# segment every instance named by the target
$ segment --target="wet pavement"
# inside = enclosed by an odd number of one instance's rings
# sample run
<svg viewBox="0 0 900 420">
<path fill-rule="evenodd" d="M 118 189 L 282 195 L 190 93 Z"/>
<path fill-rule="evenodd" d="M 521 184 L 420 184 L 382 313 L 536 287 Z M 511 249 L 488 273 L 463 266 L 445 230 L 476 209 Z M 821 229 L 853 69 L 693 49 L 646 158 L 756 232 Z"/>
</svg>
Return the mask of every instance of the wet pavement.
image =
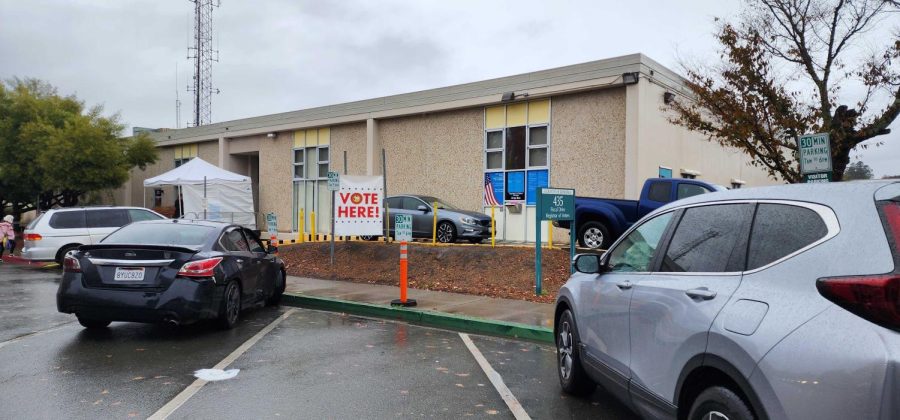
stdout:
<svg viewBox="0 0 900 420">
<path fill-rule="evenodd" d="M 55 273 L 0 267 L 0 418 L 147 418 L 194 382 L 193 371 L 214 366 L 281 315 L 287 317 L 228 365 L 241 371 L 234 379 L 207 383 L 172 413 L 170 418 L 512 418 L 512 414 L 458 333 L 334 313 L 288 308 L 267 308 L 246 313 L 234 330 L 222 331 L 205 324 L 179 328 L 114 322 L 107 331 L 87 332 L 70 316 L 55 313 Z M 550 346 L 470 335 L 474 343 L 532 418 L 633 418 L 632 414 L 599 390 L 587 400 L 561 395 L 556 377 L 555 350 Z"/>
</svg>

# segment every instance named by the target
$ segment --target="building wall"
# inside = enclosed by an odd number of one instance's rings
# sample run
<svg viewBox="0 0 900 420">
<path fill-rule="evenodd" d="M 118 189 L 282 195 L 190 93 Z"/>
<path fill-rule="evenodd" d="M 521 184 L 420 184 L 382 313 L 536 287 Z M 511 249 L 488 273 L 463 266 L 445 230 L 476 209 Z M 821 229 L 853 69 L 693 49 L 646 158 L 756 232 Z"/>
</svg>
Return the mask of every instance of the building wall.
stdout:
<svg viewBox="0 0 900 420">
<path fill-rule="evenodd" d="M 578 195 L 599 197 L 620 198 L 624 197 L 625 125 L 625 88 L 614 88 L 592 92 L 553 97 L 551 108 L 551 187 L 574 188 Z"/>
<path fill-rule="evenodd" d="M 687 169 L 701 172 L 697 179 L 724 186 L 730 187 L 732 178 L 746 181 L 745 187 L 759 186 L 776 184 L 781 182 L 770 179 L 762 169 L 751 166 L 749 157 L 737 149 L 723 147 L 717 143 L 711 142 L 700 134 L 670 123 L 671 111 L 666 110 L 663 100 L 665 88 L 642 78 L 638 87 L 638 94 L 634 96 L 638 102 L 636 157 L 636 177 L 632 195 L 625 198 L 636 199 L 645 179 L 659 176 L 659 166 L 672 168 L 674 177 L 681 177 L 681 169 Z"/>
<path fill-rule="evenodd" d="M 130 181 L 131 183 L 131 190 L 130 205 L 141 206 L 145 205 L 144 194 L 146 194 L 146 203 L 147 207 L 153 207 L 153 189 L 149 189 L 145 192 L 143 185 L 145 179 L 157 176 L 174 168 L 175 151 L 175 147 L 164 147 L 158 149 L 158 159 L 156 163 L 148 166 L 143 170 L 136 168 L 132 169 Z M 174 189 L 171 187 L 161 187 L 164 191 L 162 201 L 163 206 L 173 206 L 175 198 Z"/>
<path fill-rule="evenodd" d="M 339 125 L 331 127 L 331 151 L 332 155 L 330 167 L 332 171 L 336 171 L 343 173 L 344 164 L 343 157 L 344 152 L 347 151 L 347 175 L 366 175 L 366 122 L 359 123 Z"/>
<path fill-rule="evenodd" d="M 292 174 L 293 169 L 292 162 L 292 155 L 293 139 L 290 133 L 281 133 L 274 139 L 266 139 L 259 142 L 259 214 L 274 212 L 277 216 L 279 232 L 289 232 L 293 229 L 292 206 L 293 193 Z M 259 229 L 265 230 L 264 217 L 258 217 Z"/>
<path fill-rule="evenodd" d="M 377 121 L 378 139 L 386 152 L 387 168 L 387 195 L 406 194 L 420 194 L 435 195 L 462 209 L 477 211 L 482 210 L 483 188 L 483 126 L 484 116 L 483 108 L 458 110 Z M 378 156 L 375 174 L 381 174 L 380 149 L 376 151 Z"/>
<path fill-rule="evenodd" d="M 211 164 L 218 166 L 219 158 L 218 141 L 211 141 L 209 142 L 199 143 L 198 157 Z"/>
</svg>

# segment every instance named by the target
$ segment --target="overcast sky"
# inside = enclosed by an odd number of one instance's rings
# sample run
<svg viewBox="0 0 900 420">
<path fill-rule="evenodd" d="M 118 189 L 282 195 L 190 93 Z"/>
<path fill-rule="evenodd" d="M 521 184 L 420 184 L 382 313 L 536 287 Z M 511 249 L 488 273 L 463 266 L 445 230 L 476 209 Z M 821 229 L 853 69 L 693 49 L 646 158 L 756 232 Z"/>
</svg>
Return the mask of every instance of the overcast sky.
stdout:
<svg viewBox="0 0 900 420">
<path fill-rule="evenodd" d="M 733 18 L 740 8 L 739 0 L 633 1 L 486 1 L 424 1 L 222 0 L 222 6 L 214 11 L 214 42 L 220 51 L 220 60 L 213 68 L 213 83 L 222 93 L 213 97 L 212 118 L 216 122 L 457 84 L 640 52 L 677 71 L 680 59 L 703 60 L 715 59 L 714 17 Z M 120 112 L 124 122 L 130 126 L 175 127 L 175 89 L 182 100 L 182 127 L 191 117 L 191 96 L 185 91 L 191 76 L 186 56 L 193 7 L 189 0 L 26 0 L 0 0 L 0 78 L 35 77 L 51 82 L 64 94 L 73 93 L 90 105 L 103 104 L 108 113 Z M 892 134 L 877 138 L 886 145 L 852 153 L 853 160 L 860 158 L 874 169 L 877 176 L 900 173 L 900 121 L 894 121 Z"/>
</svg>

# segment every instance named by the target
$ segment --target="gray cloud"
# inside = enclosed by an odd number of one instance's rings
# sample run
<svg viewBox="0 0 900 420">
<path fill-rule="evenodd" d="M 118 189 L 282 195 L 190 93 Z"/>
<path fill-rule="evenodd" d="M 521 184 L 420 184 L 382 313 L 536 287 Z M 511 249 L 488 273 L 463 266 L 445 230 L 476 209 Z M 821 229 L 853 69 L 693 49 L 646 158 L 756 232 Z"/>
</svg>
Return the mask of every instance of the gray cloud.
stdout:
<svg viewBox="0 0 900 420">
<path fill-rule="evenodd" d="M 733 17 L 739 9 L 739 0 L 695 0 L 691 2 L 561 0 L 550 2 L 537 0 L 373 1 L 269 0 L 258 2 L 224 0 L 213 16 L 221 61 L 213 67 L 213 82 L 222 92 L 213 99 L 213 121 L 221 121 L 486 79 L 638 52 L 642 52 L 672 68 L 678 68 L 678 55 L 705 60 L 714 59 L 713 16 Z M 105 1 L 0 0 L 0 78 L 37 77 L 53 83 L 64 93 L 75 93 L 89 104 L 104 104 L 108 112 L 120 111 L 127 124 L 154 127 L 174 127 L 176 85 L 183 104 L 182 121 L 190 119 L 191 99 L 185 89 L 191 76 L 186 58 L 192 11 L 191 3 L 182 0 L 162 1 L 155 0 Z M 886 145 L 856 153 L 880 174 L 900 172 L 900 123 L 894 123 L 895 133 L 881 138 Z M 175 78 L 176 62 L 180 77 Z"/>
</svg>

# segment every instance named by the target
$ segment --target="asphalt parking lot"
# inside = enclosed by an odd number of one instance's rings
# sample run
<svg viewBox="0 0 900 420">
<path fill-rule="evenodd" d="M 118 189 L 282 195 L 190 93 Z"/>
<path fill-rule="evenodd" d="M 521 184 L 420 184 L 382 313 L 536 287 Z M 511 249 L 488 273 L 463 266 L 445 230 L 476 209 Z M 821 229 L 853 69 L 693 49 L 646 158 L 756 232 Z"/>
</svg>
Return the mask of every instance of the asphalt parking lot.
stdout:
<svg viewBox="0 0 900 420">
<path fill-rule="evenodd" d="M 251 311 L 235 329 L 223 332 L 205 324 L 176 328 L 153 325 L 113 323 L 107 331 L 87 332 L 70 316 L 55 313 L 56 273 L 2 266 L 0 274 L 0 418 L 146 418 L 154 415 L 172 418 L 513 418 L 514 412 L 536 418 L 633 418 L 633 414 L 599 390 L 587 399 L 568 397 L 560 393 L 556 375 L 555 350 L 549 346 L 452 332 L 342 314 L 283 307 Z M 194 371 L 217 366 L 241 371 L 234 378 L 216 382 L 195 381 Z M 496 371 L 493 382 L 485 371 Z"/>
</svg>

